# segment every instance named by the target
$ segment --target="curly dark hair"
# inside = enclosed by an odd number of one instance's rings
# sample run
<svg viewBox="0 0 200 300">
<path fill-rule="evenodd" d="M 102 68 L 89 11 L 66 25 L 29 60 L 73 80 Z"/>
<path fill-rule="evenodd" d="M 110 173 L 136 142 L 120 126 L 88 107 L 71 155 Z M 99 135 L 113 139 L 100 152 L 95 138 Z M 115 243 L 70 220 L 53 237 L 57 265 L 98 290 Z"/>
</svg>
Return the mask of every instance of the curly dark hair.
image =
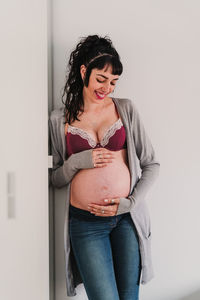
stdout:
<svg viewBox="0 0 200 300">
<path fill-rule="evenodd" d="M 80 41 L 77 45 L 75 49 L 71 52 L 68 64 L 69 73 L 67 79 L 62 96 L 62 102 L 65 106 L 64 113 L 65 120 L 64 124 L 71 124 L 75 120 L 81 121 L 77 118 L 79 111 L 84 112 L 84 104 L 82 92 L 84 84 L 87 88 L 89 82 L 89 78 L 92 70 L 94 68 L 101 70 L 107 65 L 112 65 L 112 75 L 121 75 L 123 71 L 123 67 L 119 55 L 113 46 L 112 42 L 108 36 L 102 37 L 95 35 L 90 35 L 86 37 L 82 37 Z M 83 81 L 80 72 L 80 67 L 82 64 L 86 66 L 86 72 L 84 82 Z M 103 55 L 99 57 L 96 56 L 107 53 L 107 55 Z M 63 101 L 64 96 L 66 101 Z"/>
</svg>

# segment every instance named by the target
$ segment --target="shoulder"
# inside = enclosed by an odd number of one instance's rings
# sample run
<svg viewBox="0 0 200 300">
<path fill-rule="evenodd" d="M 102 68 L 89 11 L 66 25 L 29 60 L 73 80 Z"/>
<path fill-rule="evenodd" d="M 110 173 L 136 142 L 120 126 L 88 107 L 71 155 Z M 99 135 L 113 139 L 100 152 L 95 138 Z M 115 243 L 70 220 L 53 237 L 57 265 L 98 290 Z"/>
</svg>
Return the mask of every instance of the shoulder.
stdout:
<svg viewBox="0 0 200 300">
<path fill-rule="evenodd" d="M 129 111 L 127 112 L 132 113 L 137 112 L 137 108 L 135 102 L 135 100 L 128 98 L 115 98 L 115 100 L 119 106 L 123 109 Z"/>
</svg>

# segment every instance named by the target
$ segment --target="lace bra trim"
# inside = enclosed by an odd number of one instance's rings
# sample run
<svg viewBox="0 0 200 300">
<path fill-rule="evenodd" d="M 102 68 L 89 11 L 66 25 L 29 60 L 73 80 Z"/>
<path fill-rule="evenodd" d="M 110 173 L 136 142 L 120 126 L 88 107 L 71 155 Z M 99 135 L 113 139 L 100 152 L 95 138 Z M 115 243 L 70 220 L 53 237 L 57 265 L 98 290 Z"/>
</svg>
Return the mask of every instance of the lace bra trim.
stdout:
<svg viewBox="0 0 200 300">
<path fill-rule="evenodd" d="M 67 131 L 75 135 L 78 135 L 83 138 L 87 140 L 90 146 L 93 148 L 98 144 L 87 132 L 80 128 L 69 125 L 68 124 L 68 129 Z M 119 119 L 108 129 L 100 142 L 101 146 L 103 147 L 107 144 L 108 144 L 110 137 L 114 135 L 116 131 L 122 127 L 123 125 L 121 119 Z"/>
</svg>

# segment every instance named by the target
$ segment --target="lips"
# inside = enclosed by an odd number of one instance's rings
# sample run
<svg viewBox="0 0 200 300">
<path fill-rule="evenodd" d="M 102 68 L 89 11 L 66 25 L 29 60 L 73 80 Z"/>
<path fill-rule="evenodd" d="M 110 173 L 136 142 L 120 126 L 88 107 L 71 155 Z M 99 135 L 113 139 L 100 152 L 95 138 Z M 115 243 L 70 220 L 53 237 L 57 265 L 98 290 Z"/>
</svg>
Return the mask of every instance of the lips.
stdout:
<svg viewBox="0 0 200 300">
<path fill-rule="evenodd" d="M 99 99 L 103 99 L 106 95 L 95 91 L 96 94 Z"/>
</svg>

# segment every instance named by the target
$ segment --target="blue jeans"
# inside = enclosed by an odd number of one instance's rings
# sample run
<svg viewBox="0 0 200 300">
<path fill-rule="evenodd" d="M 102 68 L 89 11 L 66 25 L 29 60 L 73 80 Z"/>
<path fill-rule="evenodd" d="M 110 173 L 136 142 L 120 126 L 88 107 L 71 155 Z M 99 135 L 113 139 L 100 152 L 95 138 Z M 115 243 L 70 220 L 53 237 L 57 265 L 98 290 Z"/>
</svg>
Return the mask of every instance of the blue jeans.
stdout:
<svg viewBox="0 0 200 300">
<path fill-rule="evenodd" d="M 96 216 L 88 211 L 77 208 L 70 204 L 69 209 L 69 230 L 71 243 L 75 259 L 89 300 L 139 300 L 139 290 L 141 270 L 141 258 L 139 248 L 139 242 L 138 235 L 131 217 L 130 213 L 126 213 L 116 216 L 108 217 Z"/>
</svg>

